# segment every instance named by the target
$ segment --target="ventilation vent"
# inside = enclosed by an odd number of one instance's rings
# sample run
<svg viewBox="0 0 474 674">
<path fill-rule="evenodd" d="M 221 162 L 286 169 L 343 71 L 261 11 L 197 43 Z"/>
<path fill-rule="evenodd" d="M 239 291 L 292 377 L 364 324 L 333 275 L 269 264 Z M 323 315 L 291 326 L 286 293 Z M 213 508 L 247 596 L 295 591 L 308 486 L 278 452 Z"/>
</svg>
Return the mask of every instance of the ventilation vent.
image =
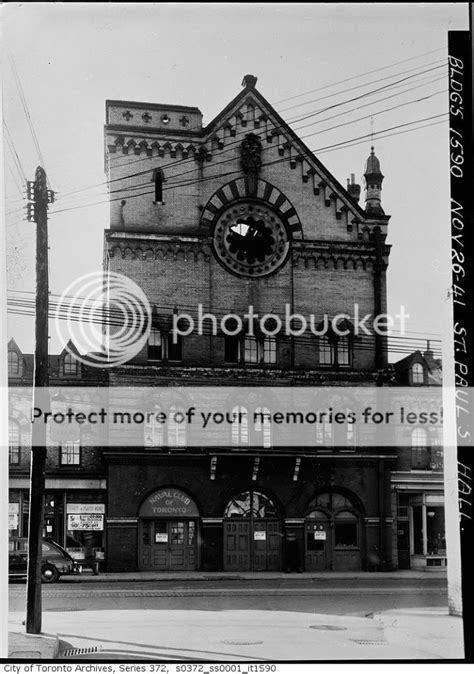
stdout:
<svg viewBox="0 0 474 674">
<path fill-rule="evenodd" d="M 379 646 L 385 646 L 389 643 L 383 640 L 357 639 L 353 639 L 352 641 L 360 645 Z"/>
<path fill-rule="evenodd" d="M 66 650 L 60 655 L 63 657 L 74 657 L 80 655 L 85 655 L 93 653 L 99 653 L 99 647 L 89 647 L 87 648 L 75 648 Z"/>
</svg>

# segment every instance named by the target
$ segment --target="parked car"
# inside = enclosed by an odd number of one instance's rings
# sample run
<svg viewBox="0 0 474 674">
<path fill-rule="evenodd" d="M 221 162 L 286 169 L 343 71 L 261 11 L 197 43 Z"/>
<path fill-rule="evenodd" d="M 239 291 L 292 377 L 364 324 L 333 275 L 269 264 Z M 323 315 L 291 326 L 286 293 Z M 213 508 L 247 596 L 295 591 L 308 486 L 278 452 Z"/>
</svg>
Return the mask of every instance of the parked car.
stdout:
<svg viewBox="0 0 474 674">
<path fill-rule="evenodd" d="M 47 583 L 52 583 L 57 582 L 62 575 L 72 574 L 77 572 L 77 566 L 72 557 L 58 544 L 50 540 L 42 539 L 42 559 L 41 574 L 42 582 Z M 23 578 L 27 576 L 28 538 L 12 538 L 9 542 L 9 578 Z"/>
</svg>

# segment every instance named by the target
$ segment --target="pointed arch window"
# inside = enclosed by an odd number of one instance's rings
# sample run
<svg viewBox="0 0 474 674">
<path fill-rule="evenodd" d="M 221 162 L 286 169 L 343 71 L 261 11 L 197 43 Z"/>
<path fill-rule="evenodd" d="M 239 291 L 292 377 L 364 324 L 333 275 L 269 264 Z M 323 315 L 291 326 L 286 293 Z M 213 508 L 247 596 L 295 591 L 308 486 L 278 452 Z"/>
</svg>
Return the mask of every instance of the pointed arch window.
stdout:
<svg viewBox="0 0 474 674">
<path fill-rule="evenodd" d="M 249 440 L 248 411 L 246 407 L 237 404 L 232 411 L 232 418 L 231 433 L 232 445 L 237 446 L 248 446 Z"/>
<path fill-rule="evenodd" d="M 64 357 L 64 375 L 74 376 L 77 375 L 77 360 L 70 353 L 66 353 Z"/>
<path fill-rule="evenodd" d="M 270 411 L 267 407 L 256 407 L 254 417 L 255 421 L 254 428 L 257 435 L 256 440 L 258 441 L 255 443 L 260 445 L 267 449 L 271 447 L 272 445 L 271 420 Z"/>
</svg>

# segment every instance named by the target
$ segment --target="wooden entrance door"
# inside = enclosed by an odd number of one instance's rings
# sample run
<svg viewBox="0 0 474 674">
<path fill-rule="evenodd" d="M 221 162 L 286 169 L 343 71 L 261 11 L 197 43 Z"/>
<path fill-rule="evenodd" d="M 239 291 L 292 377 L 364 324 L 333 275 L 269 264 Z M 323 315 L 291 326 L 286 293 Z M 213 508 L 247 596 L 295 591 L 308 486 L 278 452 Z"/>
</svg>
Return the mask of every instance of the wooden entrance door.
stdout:
<svg viewBox="0 0 474 674">
<path fill-rule="evenodd" d="M 279 520 L 252 520 L 238 518 L 224 521 L 224 570 L 233 571 L 277 571 L 281 569 L 281 524 Z"/>
<path fill-rule="evenodd" d="M 184 571 L 195 570 L 197 566 L 197 522 L 193 520 L 147 520 L 140 521 L 139 565 L 141 570 L 174 571 L 180 570 Z"/>
<path fill-rule="evenodd" d="M 307 516 L 305 522 L 305 570 L 315 570 L 353 571 L 361 569 L 361 530 L 360 517 L 354 509 L 347 498 L 337 493 L 320 494 L 317 498 L 315 505 L 321 507 L 313 509 Z"/>
<path fill-rule="evenodd" d="M 241 571 L 255 570 L 256 571 L 281 570 L 281 554 L 282 546 L 281 521 L 278 510 L 275 504 L 269 497 L 258 491 L 250 490 L 242 493 L 230 500 L 225 510 L 224 529 L 224 570 Z"/>
<path fill-rule="evenodd" d="M 316 514 L 314 518 L 306 520 L 305 525 L 305 570 L 310 571 L 322 571 L 330 568 L 331 550 L 331 530 L 329 526 L 329 519 L 327 515 L 321 512 Z"/>
</svg>

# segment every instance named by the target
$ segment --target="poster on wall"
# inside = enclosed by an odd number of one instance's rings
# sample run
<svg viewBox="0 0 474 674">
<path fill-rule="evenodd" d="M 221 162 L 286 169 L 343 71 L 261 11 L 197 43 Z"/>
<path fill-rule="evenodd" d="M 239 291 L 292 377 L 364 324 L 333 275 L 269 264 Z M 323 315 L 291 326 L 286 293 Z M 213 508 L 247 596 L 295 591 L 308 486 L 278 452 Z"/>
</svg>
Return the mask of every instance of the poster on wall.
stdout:
<svg viewBox="0 0 474 674">
<path fill-rule="evenodd" d="M 68 530 L 72 531 L 77 530 L 90 530 L 103 531 L 103 515 L 97 514 L 88 514 L 68 514 L 67 520 L 68 526 Z"/>
</svg>

